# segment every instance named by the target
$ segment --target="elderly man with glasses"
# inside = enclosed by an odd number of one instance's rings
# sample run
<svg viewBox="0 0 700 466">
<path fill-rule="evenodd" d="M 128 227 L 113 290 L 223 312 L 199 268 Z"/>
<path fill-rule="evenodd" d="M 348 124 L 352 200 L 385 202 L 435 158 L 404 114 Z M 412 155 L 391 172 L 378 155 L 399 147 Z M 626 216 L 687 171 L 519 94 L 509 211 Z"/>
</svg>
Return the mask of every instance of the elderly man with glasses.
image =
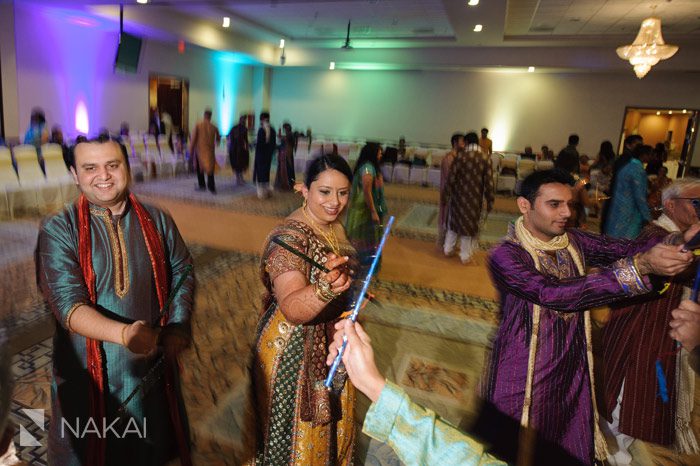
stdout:
<svg viewBox="0 0 700 466">
<path fill-rule="evenodd" d="M 630 464 L 632 458 L 628 450 L 635 439 L 667 446 L 681 453 L 697 452 L 698 446 L 690 425 L 693 392 L 687 383 L 693 379 L 687 361 L 687 351 L 681 351 L 669 334 L 669 323 L 672 319 L 671 311 L 689 296 L 696 267 L 691 267 L 684 272 L 670 279 L 668 289 L 661 293 L 652 295 L 620 309 L 613 310 L 611 319 L 603 330 L 603 346 L 605 410 L 609 435 L 615 437 L 608 460 L 613 465 Z M 675 181 L 662 192 L 663 214 L 644 228 L 638 238 L 662 237 L 674 231 L 685 231 L 698 221 L 698 208 L 700 204 L 700 179 L 687 178 Z M 661 396 L 661 385 L 657 378 L 657 360 L 666 382 L 667 397 Z"/>
</svg>

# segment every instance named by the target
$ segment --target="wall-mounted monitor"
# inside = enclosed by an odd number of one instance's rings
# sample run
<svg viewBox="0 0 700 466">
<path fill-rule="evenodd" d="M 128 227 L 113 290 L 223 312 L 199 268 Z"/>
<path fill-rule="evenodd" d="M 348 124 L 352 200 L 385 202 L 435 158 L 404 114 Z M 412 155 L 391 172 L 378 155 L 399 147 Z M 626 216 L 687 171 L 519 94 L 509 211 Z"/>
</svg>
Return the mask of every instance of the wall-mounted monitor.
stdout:
<svg viewBox="0 0 700 466">
<path fill-rule="evenodd" d="M 140 38 L 127 33 L 121 32 L 114 65 L 115 70 L 119 70 L 130 73 L 135 73 L 137 72 L 142 42 Z"/>
</svg>

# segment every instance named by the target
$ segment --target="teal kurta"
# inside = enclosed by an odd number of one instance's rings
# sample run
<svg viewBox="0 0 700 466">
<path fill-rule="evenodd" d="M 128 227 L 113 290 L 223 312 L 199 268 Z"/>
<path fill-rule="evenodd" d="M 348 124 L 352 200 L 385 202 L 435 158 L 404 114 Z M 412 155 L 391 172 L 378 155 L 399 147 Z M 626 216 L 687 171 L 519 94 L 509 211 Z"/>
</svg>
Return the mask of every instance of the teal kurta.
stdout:
<svg viewBox="0 0 700 466">
<path fill-rule="evenodd" d="M 383 180 L 381 172 L 377 173 L 372 163 L 367 162 L 354 174 L 346 225 L 347 236 L 357 251 L 361 265 L 368 266 L 371 262 L 382 235 L 382 228 L 371 219 L 371 212 L 365 200 L 364 195 L 362 178 L 366 173 L 372 177 L 372 192 L 373 202 L 382 223 L 386 215 L 387 209 L 384 197 Z"/>
<path fill-rule="evenodd" d="M 50 464 L 65 466 L 80 465 L 85 457 L 86 438 L 82 438 L 89 420 L 89 384 L 86 366 L 86 337 L 68 331 L 66 324 L 69 315 L 79 304 L 91 304 L 78 259 L 77 209 L 74 204 L 44 220 L 40 230 L 37 248 L 37 275 L 47 301 L 57 320 L 53 355 L 52 408 L 50 423 L 48 458 Z M 128 203 L 122 216 L 112 216 L 108 210 L 91 205 L 92 260 L 96 278 L 97 309 L 112 319 L 128 323 L 142 319 L 152 325 L 157 322 L 160 313 L 152 267 L 138 217 Z M 164 381 L 162 376 L 144 398 L 142 394 L 135 396 L 128 405 L 128 410 L 134 421 L 126 420 L 106 432 L 107 444 L 106 465 L 160 465 L 177 455 L 176 439 L 171 422 Z M 116 416 L 116 410 L 157 360 L 131 353 L 122 345 L 102 342 L 105 381 L 108 393 L 104 394 L 108 426 Z M 166 214 L 151 206 L 145 205 L 163 241 L 169 275 L 169 287 L 176 283 L 186 267 L 192 263 L 191 256 L 172 219 Z M 194 277 L 191 273 L 171 303 L 168 324 L 190 334 L 190 313 L 193 297 Z M 95 420 L 100 434 L 105 431 L 101 420 Z M 186 422 L 184 407 L 180 401 L 181 418 Z"/>
<path fill-rule="evenodd" d="M 476 466 L 505 466 L 505 463 L 484 452 L 484 446 L 436 416 L 434 412 L 411 402 L 408 397 L 400 387 L 387 381 L 377 401 L 371 405 L 364 420 L 363 431 L 366 435 L 389 445 L 406 465 L 436 466 L 449 465 Z"/>
</svg>

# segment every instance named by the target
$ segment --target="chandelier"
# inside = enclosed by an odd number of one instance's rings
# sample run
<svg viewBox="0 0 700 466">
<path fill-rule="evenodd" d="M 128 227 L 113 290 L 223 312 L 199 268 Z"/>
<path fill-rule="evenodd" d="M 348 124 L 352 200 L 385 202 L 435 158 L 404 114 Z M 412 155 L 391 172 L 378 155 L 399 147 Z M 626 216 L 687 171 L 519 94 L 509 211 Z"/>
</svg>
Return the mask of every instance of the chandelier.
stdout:
<svg viewBox="0 0 700 466">
<path fill-rule="evenodd" d="M 659 61 L 667 59 L 674 55 L 678 51 L 678 46 L 665 44 L 662 36 L 660 19 L 652 16 L 647 18 L 642 21 L 640 29 L 633 43 L 629 45 L 621 46 L 616 49 L 618 56 L 624 60 L 628 60 L 633 67 L 636 75 L 639 79 L 643 78 L 650 70 L 652 66 L 656 65 Z"/>
</svg>

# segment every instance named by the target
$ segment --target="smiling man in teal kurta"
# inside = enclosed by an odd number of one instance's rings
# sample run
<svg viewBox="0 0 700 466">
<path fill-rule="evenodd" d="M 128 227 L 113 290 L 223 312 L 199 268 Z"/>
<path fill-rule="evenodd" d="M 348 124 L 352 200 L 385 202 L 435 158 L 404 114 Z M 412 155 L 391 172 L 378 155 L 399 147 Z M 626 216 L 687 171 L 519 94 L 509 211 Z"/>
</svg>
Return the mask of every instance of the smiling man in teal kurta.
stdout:
<svg viewBox="0 0 700 466">
<path fill-rule="evenodd" d="M 160 465 L 179 455 L 183 464 L 190 464 L 187 418 L 179 393 L 176 357 L 190 342 L 190 320 L 194 283 L 191 267 L 191 256 L 170 216 L 153 207 L 141 204 L 128 190 L 130 179 L 128 160 L 119 144 L 108 139 L 77 144 L 72 174 L 82 193 L 76 203 L 45 219 L 40 230 L 37 248 L 37 274 L 43 293 L 57 321 L 53 355 L 52 403 L 48 455 L 49 463 L 62 466 L 83 465 Z M 118 420 L 117 409 L 159 360 L 162 352 L 165 363 L 155 368 L 155 385 L 138 393 L 127 405 L 127 415 Z M 183 284 L 176 292 L 171 304 L 162 312 L 174 285 L 184 274 Z"/>
</svg>

